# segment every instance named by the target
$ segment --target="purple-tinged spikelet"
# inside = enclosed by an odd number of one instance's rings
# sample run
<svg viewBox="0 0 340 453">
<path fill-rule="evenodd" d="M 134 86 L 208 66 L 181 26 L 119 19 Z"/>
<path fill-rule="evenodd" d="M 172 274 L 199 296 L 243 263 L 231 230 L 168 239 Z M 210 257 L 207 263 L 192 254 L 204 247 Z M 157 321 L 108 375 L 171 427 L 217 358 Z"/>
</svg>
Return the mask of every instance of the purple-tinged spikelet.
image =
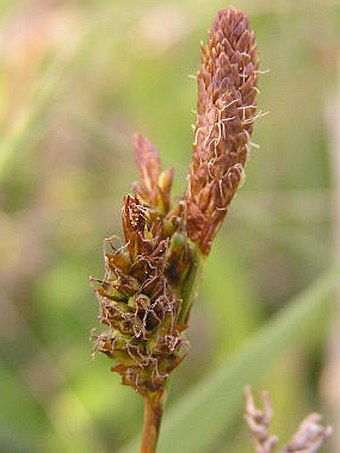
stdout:
<svg viewBox="0 0 340 453">
<path fill-rule="evenodd" d="M 248 144 L 256 114 L 255 98 L 257 93 L 258 63 L 255 34 L 249 30 L 248 18 L 245 13 L 230 8 L 219 12 L 214 20 L 207 45 L 202 47 L 202 63 L 197 77 L 198 85 L 198 109 L 194 135 L 193 158 L 190 170 L 186 199 L 188 236 L 197 244 L 204 255 L 208 255 L 214 238 L 218 231 L 228 210 L 228 208 L 242 178 L 248 152 Z"/>
<path fill-rule="evenodd" d="M 262 411 L 255 406 L 253 395 L 251 390 L 248 386 L 245 391 L 246 401 L 246 410 L 245 419 L 248 426 L 257 452 L 264 453 L 276 453 L 279 440 L 278 436 L 269 434 L 269 430 L 273 415 L 273 410 L 268 392 L 263 392 L 262 398 L 264 407 Z M 322 418 L 320 414 L 315 413 L 311 413 L 303 420 L 298 429 L 291 439 L 278 453 L 316 453 L 323 445 L 332 434 L 333 430 L 330 426 L 323 427 L 322 422 Z"/>
</svg>

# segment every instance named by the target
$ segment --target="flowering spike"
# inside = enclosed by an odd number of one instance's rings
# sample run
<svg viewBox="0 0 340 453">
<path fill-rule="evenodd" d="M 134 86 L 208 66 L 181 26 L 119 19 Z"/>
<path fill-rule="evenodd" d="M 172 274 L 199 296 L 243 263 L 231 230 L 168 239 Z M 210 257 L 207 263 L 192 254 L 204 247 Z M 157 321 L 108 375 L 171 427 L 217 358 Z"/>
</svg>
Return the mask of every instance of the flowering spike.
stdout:
<svg viewBox="0 0 340 453">
<path fill-rule="evenodd" d="M 200 248 L 204 256 L 209 254 L 212 242 L 221 225 L 244 174 L 244 168 L 249 150 L 248 144 L 256 112 L 256 87 L 258 76 L 258 60 L 254 33 L 249 31 L 248 19 L 245 13 L 229 8 L 218 13 L 209 32 L 208 44 L 202 47 L 202 61 L 198 76 L 198 100 L 197 117 L 194 134 L 193 159 L 191 164 L 186 197 L 188 235 Z"/>
<path fill-rule="evenodd" d="M 270 435 L 269 430 L 273 415 L 273 411 L 268 392 L 263 392 L 262 399 L 263 397 L 264 410 L 256 408 L 252 392 L 249 386 L 245 389 L 246 405 L 246 410 L 245 419 L 248 425 L 257 453 L 275 453 L 279 438 L 275 435 Z M 277 453 L 316 453 L 323 445 L 329 436 L 331 436 L 333 429 L 329 426 L 324 427 L 321 423 L 322 418 L 319 414 L 313 413 L 304 418 L 297 431 L 289 442 Z"/>
</svg>

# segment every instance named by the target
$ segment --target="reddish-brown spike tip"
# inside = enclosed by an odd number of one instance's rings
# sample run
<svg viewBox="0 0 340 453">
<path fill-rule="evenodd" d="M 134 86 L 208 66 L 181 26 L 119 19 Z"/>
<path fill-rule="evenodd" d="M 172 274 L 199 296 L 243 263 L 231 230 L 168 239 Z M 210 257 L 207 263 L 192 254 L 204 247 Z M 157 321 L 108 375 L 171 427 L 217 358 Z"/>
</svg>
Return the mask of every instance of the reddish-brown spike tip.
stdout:
<svg viewBox="0 0 340 453">
<path fill-rule="evenodd" d="M 160 172 L 160 161 L 159 152 L 155 146 L 146 138 L 138 134 L 135 134 L 134 137 L 135 159 L 140 175 L 142 182 L 144 185 L 146 190 L 149 192 L 153 191 L 157 185 Z"/>
<path fill-rule="evenodd" d="M 168 212 L 170 205 L 170 193 L 173 177 L 173 170 L 171 169 L 161 172 L 160 158 L 158 149 L 146 138 L 137 134 L 134 136 L 135 154 L 135 160 L 140 174 L 141 180 L 141 184 L 134 182 L 133 187 L 134 191 L 144 203 L 150 206 L 158 208 L 161 212 L 166 213 Z"/>
<path fill-rule="evenodd" d="M 213 23 L 207 45 L 202 48 L 202 61 L 198 76 L 198 111 L 195 129 L 192 163 L 190 169 L 186 198 L 187 214 L 187 225 L 189 237 L 198 244 L 203 254 L 209 254 L 211 244 L 219 229 L 227 212 L 228 208 L 241 180 L 248 153 L 248 143 L 256 115 L 256 87 L 258 75 L 258 60 L 254 35 L 249 29 L 249 23 L 246 14 L 233 8 L 229 8 L 218 13 Z"/>
</svg>

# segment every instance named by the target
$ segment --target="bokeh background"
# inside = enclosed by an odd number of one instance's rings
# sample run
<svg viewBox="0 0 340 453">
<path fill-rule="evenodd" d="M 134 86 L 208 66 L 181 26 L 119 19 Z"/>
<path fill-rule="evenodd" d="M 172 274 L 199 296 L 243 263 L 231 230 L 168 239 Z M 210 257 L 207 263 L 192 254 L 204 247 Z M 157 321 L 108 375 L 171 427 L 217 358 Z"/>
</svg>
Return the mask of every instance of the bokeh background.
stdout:
<svg viewBox="0 0 340 453">
<path fill-rule="evenodd" d="M 160 148 L 164 166 L 175 167 L 175 194 L 183 192 L 191 155 L 193 111 L 196 107 L 196 83 L 189 75 L 195 74 L 200 61 L 199 42 L 206 39 L 207 30 L 217 10 L 230 5 L 221 0 L 59 0 L 0 0 L 0 112 L 0 300 L 0 452 L 115 452 L 140 432 L 143 412 L 142 400 L 131 389 L 120 386 L 118 377 L 109 372 L 110 362 L 105 356 L 91 360 L 90 330 L 97 325 L 98 306 L 88 282 L 88 275 L 103 276 L 102 239 L 121 232 L 120 212 L 122 198 L 136 178 L 131 136 L 136 131 L 146 135 Z M 191 354 L 173 378 L 169 406 L 184 397 L 199 380 L 244 345 L 253 334 L 332 263 L 339 253 L 339 201 L 335 195 L 339 183 L 340 73 L 340 1 L 323 0 L 234 0 L 233 6 L 246 10 L 256 31 L 261 55 L 261 70 L 271 70 L 261 77 L 260 109 L 271 112 L 257 122 L 253 139 L 261 148 L 254 147 L 247 168 L 247 181 L 239 192 L 210 258 L 190 327 Z M 337 348 L 329 348 L 331 325 L 336 318 L 336 310 L 333 317 L 322 317 L 311 338 L 279 357 L 254 390 L 269 389 L 275 409 L 274 429 L 286 440 L 304 415 L 313 410 L 323 411 L 328 422 L 335 411 L 326 401 L 336 402 L 340 373 L 336 365 Z M 253 452 L 240 407 L 231 427 L 211 445 L 209 452 Z M 340 444 L 334 443 L 324 451 L 340 452 Z"/>
</svg>

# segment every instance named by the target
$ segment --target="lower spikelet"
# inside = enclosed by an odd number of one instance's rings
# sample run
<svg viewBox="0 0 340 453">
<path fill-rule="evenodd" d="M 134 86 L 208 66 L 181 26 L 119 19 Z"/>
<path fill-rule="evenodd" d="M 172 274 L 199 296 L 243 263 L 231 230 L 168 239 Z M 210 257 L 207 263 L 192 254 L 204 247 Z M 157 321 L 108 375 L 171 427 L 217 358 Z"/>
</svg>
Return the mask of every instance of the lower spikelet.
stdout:
<svg viewBox="0 0 340 453">
<path fill-rule="evenodd" d="M 167 218 L 162 217 L 156 209 L 142 203 L 137 196 L 127 195 L 124 201 L 122 220 L 126 244 L 117 250 L 109 239 L 105 242 L 110 250 L 105 250 L 105 277 L 101 280 L 92 278 L 100 308 L 100 322 L 108 326 L 109 330 L 95 337 L 94 351 L 102 352 L 117 362 L 111 369 L 120 374 L 124 384 L 131 386 L 143 395 L 160 390 L 169 374 L 183 359 L 188 351 L 189 345 L 183 333 L 186 327 L 179 319 L 182 301 L 179 295 L 181 285 L 190 265 L 190 251 L 183 241 L 179 250 L 174 241 L 178 241 L 180 220 L 174 212 Z M 181 269 L 181 276 L 174 275 L 173 267 Z"/>
</svg>

